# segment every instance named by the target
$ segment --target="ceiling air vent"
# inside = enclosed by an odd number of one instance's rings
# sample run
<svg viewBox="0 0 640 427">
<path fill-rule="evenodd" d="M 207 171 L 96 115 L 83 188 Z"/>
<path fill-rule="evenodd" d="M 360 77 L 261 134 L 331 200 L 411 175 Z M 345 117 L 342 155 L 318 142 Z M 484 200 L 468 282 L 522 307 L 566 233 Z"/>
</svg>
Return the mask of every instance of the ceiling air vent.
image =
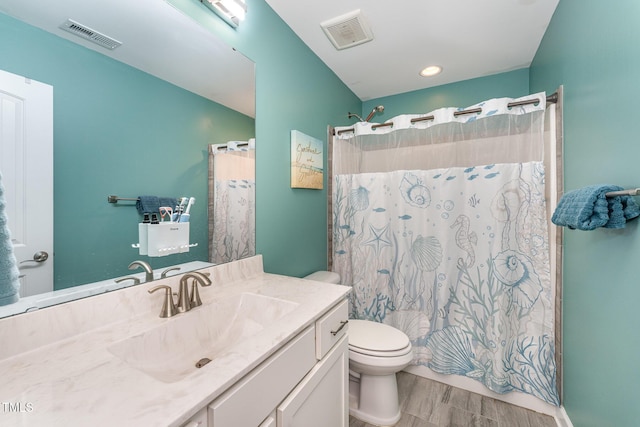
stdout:
<svg viewBox="0 0 640 427">
<path fill-rule="evenodd" d="M 359 9 L 354 11 L 329 20 L 325 21 L 320 24 L 325 33 L 336 49 L 340 50 L 348 48 L 373 40 L 373 34 L 362 14 Z"/>
<path fill-rule="evenodd" d="M 87 40 L 106 48 L 112 50 L 121 45 L 122 43 L 114 39 L 70 19 L 59 26 L 59 28 Z"/>
</svg>

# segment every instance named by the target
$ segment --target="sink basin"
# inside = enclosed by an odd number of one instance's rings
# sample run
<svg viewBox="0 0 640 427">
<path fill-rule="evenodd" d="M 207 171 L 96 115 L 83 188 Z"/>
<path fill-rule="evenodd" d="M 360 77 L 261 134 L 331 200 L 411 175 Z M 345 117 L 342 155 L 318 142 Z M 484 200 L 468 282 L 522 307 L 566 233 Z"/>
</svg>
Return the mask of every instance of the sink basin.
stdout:
<svg viewBox="0 0 640 427">
<path fill-rule="evenodd" d="M 298 303 L 251 293 L 242 293 L 215 302 L 197 307 L 186 313 L 182 313 L 165 321 L 162 325 L 114 344 L 107 349 L 114 355 L 133 367 L 163 382 L 175 382 L 198 370 L 197 363 L 203 359 L 206 365 L 206 359 L 214 360 L 218 356 L 228 351 L 235 345 L 259 333 L 272 322 L 283 317 L 297 307 Z"/>
</svg>

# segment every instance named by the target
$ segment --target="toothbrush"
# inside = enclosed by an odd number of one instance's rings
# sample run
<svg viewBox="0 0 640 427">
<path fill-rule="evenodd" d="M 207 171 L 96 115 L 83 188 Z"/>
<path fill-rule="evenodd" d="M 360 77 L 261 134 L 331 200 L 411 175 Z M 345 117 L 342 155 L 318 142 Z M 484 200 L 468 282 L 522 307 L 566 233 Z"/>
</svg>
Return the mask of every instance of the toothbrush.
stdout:
<svg viewBox="0 0 640 427">
<path fill-rule="evenodd" d="M 195 204 L 195 199 L 194 197 L 190 197 L 186 208 L 185 211 L 186 214 L 189 214 L 191 206 L 194 204 Z"/>
<path fill-rule="evenodd" d="M 180 222 L 180 218 L 184 209 L 183 205 L 185 204 L 188 199 L 186 198 L 188 197 L 181 197 L 179 203 L 176 207 L 175 213 L 172 217 L 172 222 Z"/>
<path fill-rule="evenodd" d="M 190 197 L 186 208 L 184 212 L 181 216 L 180 218 L 180 222 L 189 222 L 190 216 L 190 209 L 193 204 L 195 204 L 195 199 L 194 197 Z"/>
</svg>

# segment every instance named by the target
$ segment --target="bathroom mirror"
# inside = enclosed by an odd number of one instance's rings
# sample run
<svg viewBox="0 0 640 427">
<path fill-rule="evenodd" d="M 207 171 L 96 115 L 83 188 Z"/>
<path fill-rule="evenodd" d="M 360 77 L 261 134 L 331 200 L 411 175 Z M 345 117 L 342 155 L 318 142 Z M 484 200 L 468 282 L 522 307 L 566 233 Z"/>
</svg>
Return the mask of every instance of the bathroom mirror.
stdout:
<svg viewBox="0 0 640 427">
<path fill-rule="evenodd" d="M 228 141 L 246 141 L 255 137 L 255 74 L 253 62 L 221 41 L 210 32 L 163 0 L 61 0 L 54 2 L 25 2 L 21 0 L 0 0 L 0 69 L 53 86 L 53 211 L 41 215 L 53 215 L 54 252 L 47 262 L 54 262 L 54 287 L 56 291 L 144 271 L 126 268 L 133 260 L 145 260 L 158 272 L 178 264 L 197 265 L 208 260 L 208 148 L 210 144 L 224 144 Z M 196 198 L 190 213 L 190 252 L 160 257 L 148 257 L 138 254 L 138 224 L 142 218 L 135 208 L 135 198 L 141 195 Z M 78 36 L 89 32 L 120 42 L 120 46 L 110 49 Z M 110 195 L 125 199 L 114 203 L 107 202 Z M 61 29 L 66 25 L 74 27 L 72 33 Z M 204 7 L 202 12 L 219 19 Z"/>
</svg>

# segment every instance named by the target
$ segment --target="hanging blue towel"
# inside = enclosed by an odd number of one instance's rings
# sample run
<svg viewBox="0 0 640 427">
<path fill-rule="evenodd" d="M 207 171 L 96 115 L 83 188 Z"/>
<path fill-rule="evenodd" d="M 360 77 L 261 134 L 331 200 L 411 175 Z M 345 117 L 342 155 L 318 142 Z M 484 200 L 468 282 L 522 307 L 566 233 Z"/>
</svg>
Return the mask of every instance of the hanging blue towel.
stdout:
<svg viewBox="0 0 640 427">
<path fill-rule="evenodd" d="M 159 213 L 159 208 L 167 206 L 168 207 L 175 208 L 178 202 L 176 198 L 165 197 L 151 196 L 139 196 L 136 202 L 136 206 L 138 211 L 141 215 L 145 213 Z"/>
<path fill-rule="evenodd" d="M 14 303 L 19 300 L 19 290 L 20 286 L 19 277 L 19 273 L 15 256 L 13 250 L 10 233 L 7 223 L 6 208 L 6 201 L 4 195 L 4 189 L 1 180 L 2 178 L 0 173 L 0 306 Z"/>
<path fill-rule="evenodd" d="M 571 229 L 590 230 L 600 227 L 617 229 L 625 227 L 627 221 L 640 216 L 640 209 L 634 199 L 630 196 L 622 196 L 606 197 L 606 193 L 623 190 L 622 187 L 611 185 L 594 185 L 568 192 L 563 195 L 552 217 L 552 223 L 561 226 L 566 226 Z"/>
<path fill-rule="evenodd" d="M 617 196 L 610 198 L 610 204 L 615 202 L 615 207 L 610 210 L 610 221 L 604 226 L 607 228 L 624 228 L 627 221 L 637 218 L 640 214 L 640 208 L 632 196 L 624 195 L 626 196 Z"/>
</svg>

